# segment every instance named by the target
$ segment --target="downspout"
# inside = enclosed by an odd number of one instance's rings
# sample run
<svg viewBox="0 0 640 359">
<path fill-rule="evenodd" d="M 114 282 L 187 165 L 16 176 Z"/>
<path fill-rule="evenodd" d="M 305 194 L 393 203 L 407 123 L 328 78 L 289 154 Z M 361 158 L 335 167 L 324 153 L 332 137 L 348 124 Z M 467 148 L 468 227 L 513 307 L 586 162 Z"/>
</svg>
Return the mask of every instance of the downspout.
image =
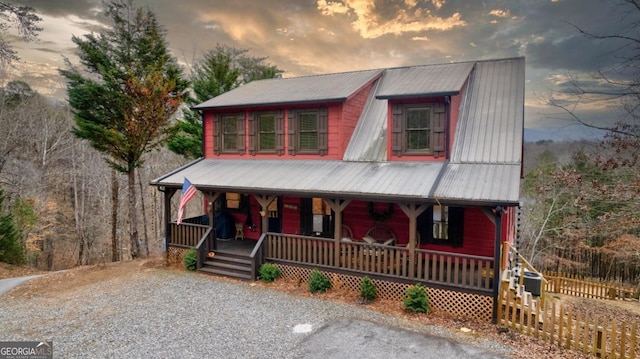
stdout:
<svg viewBox="0 0 640 359">
<path fill-rule="evenodd" d="M 164 195 L 164 209 L 165 231 L 165 253 L 168 253 L 169 245 L 171 237 L 171 226 L 170 222 L 171 214 L 171 199 L 175 193 L 177 189 L 169 189 L 163 186 L 159 187 L 159 189 Z"/>
<path fill-rule="evenodd" d="M 493 314 L 492 312 L 493 323 L 496 324 L 498 319 L 497 317 L 499 301 L 498 302 L 499 288 L 501 283 L 500 274 L 501 243 L 502 231 L 502 222 L 503 206 L 498 206 L 493 210 L 495 217 L 495 224 L 496 228 L 495 235 L 494 251 L 493 292 Z"/>
<path fill-rule="evenodd" d="M 205 147 L 206 149 L 205 142 L 205 121 L 204 114 L 202 111 L 198 110 L 199 115 L 200 114 L 202 124 L 201 145 L 202 158 L 206 157 L 205 154 Z"/>
</svg>

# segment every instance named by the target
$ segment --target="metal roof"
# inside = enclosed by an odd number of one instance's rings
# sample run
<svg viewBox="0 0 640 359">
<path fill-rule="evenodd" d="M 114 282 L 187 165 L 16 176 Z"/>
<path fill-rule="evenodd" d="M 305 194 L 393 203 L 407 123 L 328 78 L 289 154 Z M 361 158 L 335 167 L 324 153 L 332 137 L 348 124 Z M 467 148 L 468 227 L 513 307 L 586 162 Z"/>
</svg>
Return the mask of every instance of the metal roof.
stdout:
<svg viewBox="0 0 640 359">
<path fill-rule="evenodd" d="M 333 160 L 270 160 L 248 159 L 200 159 L 179 170 L 154 180 L 152 184 L 160 186 L 181 187 L 185 177 L 199 190 L 244 192 L 253 193 L 261 193 L 338 196 L 342 198 L 396 199 L 419 200 L 427 201 L 444 163 L 440 162 L 357 162 Z"/>
<path fill-rule="evenodd" d="M 524 122 L 524 98 L 525 64 L 524 58 L 509 59 L 477 62 L 466 91 L 462 102 L 451 154 L 451 161 L 463 163 L 469 162 L 482 163 L 520 163 L 522 158 L 522 146 Z"/>
<path fill-rule="evenodd" d="M 405 97 L 444 95 L 451 95 L 459 93 L 474 66 L 474 62 L 466 62 L 464 63 L 458 63 L 431 65 L 389 69 L 385 71 L 381 86 L 377 94 L 377 98 L 387 99 Z"/>
<path fill-rule="evenodd" d="M 448 201 L 454 201 L 459 200 L 463 202 L 492 202 L 518 204 L 519 200 L 520 166 L 515 164 L 510 165 L 504 164 L 469 164 L 449 163 L 445 168 L 441 178 L 433 194 L 433 198 Z"/>
<path fill-rule="evenodd" d="M 342 160 L 249 159 L 201 159 L 153 181 L 154 185 L 180 188 L 186 176 L 200 190 L 323 196 L 374 200 L 441 201 L 445 203 L 507 204 L 517 205 L 519 198 L 524 118 L 524 58 L 516 58 L 396 69 L 366 71 L 290 79 L 278 79 L 253 82 L 199 105 L 197 108 L 247 106 L 265 104 L 324 101 L 334 98 L 346 98 L 366 84 L 383 75 L 373 86 Z M 438 94 L 456 90 L 462 94 L 459 114 L 449 161 L 397 162 L 386 162 L 388 99 L 413 95 Z"/>
<path fill-rule="evenodd" d="M 359 119 L 343 157 L 344 160 L 351 161 L 385 161 L 387 157 L 387 120 L 388 100 L 376 100 L 375 95 L 376 91 L 380 84 L 378 79 L 368 97 Z"/>
<path fill-rule="evenodd" d="M 230 91 L 213 98 L 194 107 L 196 109 L 246 107 L 252 106 L 299 103 L 309 103 L 329 101 L 340 101 L 344 100 L 368 83 L 380 76 L 382 70 L 368 70 L 351 72 L 291 78 L 270 79 L 250 82 Z"/>
</svg>

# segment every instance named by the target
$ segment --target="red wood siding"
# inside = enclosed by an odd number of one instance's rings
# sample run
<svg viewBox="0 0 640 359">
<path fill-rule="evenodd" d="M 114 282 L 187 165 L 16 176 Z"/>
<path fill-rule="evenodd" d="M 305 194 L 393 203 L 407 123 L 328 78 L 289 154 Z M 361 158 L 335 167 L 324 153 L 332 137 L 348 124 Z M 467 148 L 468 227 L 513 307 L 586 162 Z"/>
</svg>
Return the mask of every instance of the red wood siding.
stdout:
<svg viewBox="0 0 640 359">
<path fill-rule="evenodd" d="M 431 244 L 425 245 L 421 245 L 421 248 L 426 249 L 455 253 L 492 257 L 494 256 L 495 228 L 493 223 L 480 209 L 472 208 L 465 208 L 464 217 L 463 246 L 459 248 L 452 248 L 451 246 Z"/>
<path fill-rule="evenodd" d="M 354 131 L 360 116 L 365 105 L 369 94 L 374 84 L 372 83 L 364 87 L 349 98 L 344 104 L 342 114 L 342 122 L 340 126 L 342 130 L 339 135 L 339 154 L 341 158 L 346 150 Z"/>
<path fill-rule="evenodd" d="M 464 91 L 466 87 L 466 84 L 464 84 L 460 94 L 451 97 L 450 110 L 450 122 L 448 130 L 448 139 L 449 143 L 448 151 L 452 151 L 454 139 L 457 125 L 458 121 L 459 111 L 461 103 L 461 99 L 462 99 L 464 95 Z M 450 152 L 445 156 L 450 159 Z"/>
<path fill-rule="evenodd" d="M 205 158 L 210 158 L 214 156 L 213 151 L 213 112 L 205 112 L 203 116 L 203 131 L 205 144 L 204 149 L 204 154 L 203 154 Z"/>
</svg>

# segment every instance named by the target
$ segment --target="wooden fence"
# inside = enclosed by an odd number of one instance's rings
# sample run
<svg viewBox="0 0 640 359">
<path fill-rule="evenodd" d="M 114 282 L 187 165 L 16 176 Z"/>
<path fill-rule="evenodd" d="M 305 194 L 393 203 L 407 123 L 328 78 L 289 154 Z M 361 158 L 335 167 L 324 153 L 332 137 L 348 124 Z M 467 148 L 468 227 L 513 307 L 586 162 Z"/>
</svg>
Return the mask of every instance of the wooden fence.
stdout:
<svg viewBox="0 0 640 359">
<path fill-rule="evenodd" d="M 634 298 L 638 296 L 637 292 L 638 288 L 620 283 L 599 280 L 582 277 L 577 275 L 545 271 L 543 276 L 547 279 L 546 286 L 546 291 L 549 292 L 587 298 L 604 299 L 608 299 L 612 300 Z"/>
<path fill-rule="evenodd" d="M 576 311 L 569 306 L 546 302 L 543 307 L 536 305 L 522 305 L 522 301 L 514 292 L 504 286 L 499 295 L 498 318 L 498 324 L 503 326 L 540 339 L 553 345 L 580 352 L 606 358 L 633 359 L 640 356 L 640 339 L 637 332 L 638 323 L 619 322 L 614 318 L 600 318 L 589 313 Z"/>
<path fill-rule="evenodd" d="M 611 253 L 597 247 L 589 248 L 582 248 L 554 248 L 545 254 L 546 262 L 537 266 L 544 270 L 558 272 L 611 281 L 618 281 L 628 283 L 637 283 L 640 278 L 640 264 L 638 261 L 632 262 L 628 262 L 617 260 Z"/>
</svg>

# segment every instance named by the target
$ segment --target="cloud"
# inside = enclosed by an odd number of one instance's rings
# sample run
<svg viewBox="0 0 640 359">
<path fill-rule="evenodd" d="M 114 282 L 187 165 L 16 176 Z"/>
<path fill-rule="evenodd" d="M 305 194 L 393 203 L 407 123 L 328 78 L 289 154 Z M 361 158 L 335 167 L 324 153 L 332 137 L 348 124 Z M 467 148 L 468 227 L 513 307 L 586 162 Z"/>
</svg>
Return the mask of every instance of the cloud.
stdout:
<svg viewBox="0 0 640 359">
<path fill-rule="evenodd" d="M 423 7 L 417 7 L 415 2 L 404 3 L 404 7 L 399 7 L 376 8 L 375 0 L 345 0 L 338 2 L 323 0 L 317 0 L 317 7 L 324 16 L 347 15 L 354 19 L 351 23 L 352 28 L 358 32 L 364 39 L 374 39 L 389 34 L 398 36 L 408 32 L 417 32 L 433 30 L 438 31 L 444 31 L 459 27 L 467 26 L 467 22 L 463 20 L 461 14 L 457 11 L 447 18 L 434 15 L 430 10 Z M 439 9 L 445 1 L 433 1 L 434 6 Z M 386 13 L 391 13 L 390 18 Z"/>
<path fill-rule="evenodd" d="M 511 14 L 509 10 L 495 9 L 489 12 L 490 15 L 493 15 L 499 17 L 506 18 L 511 16 Z"/>
</svg>

